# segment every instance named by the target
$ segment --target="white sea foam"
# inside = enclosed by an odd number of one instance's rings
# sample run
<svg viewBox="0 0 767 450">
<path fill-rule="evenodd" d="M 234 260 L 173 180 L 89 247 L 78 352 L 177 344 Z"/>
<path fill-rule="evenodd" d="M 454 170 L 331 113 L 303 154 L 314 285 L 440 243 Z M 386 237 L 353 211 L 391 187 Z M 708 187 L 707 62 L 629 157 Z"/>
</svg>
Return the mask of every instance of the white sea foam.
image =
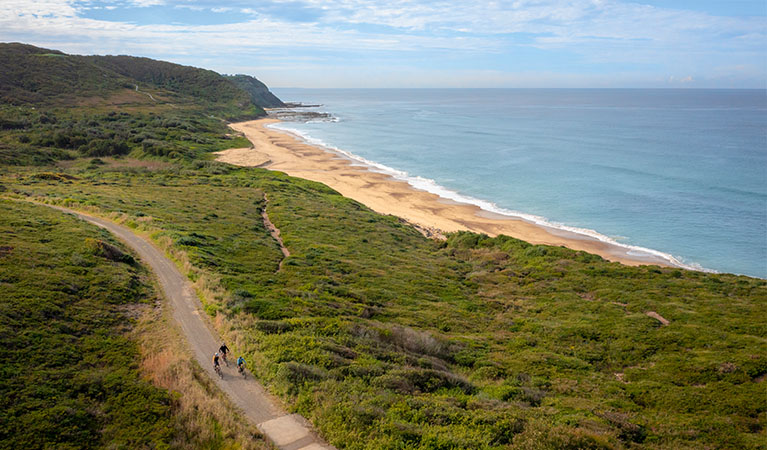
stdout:
<svg viewBox="0 0 767 450">
<path fill-rule="evenodd" d="M 551 221 L 543 217 L 500 207 L 492 202 L 465 195 L 441 185 L 434 180 L 418 176 L 413 176 L 405 172 L 365 158 L 331 145 L 300 130 L 288 126 L 284 122 L 267 125 L 266 127 L 288 133 L 311 145 L 317 146 L 346 158 L 359 165 L 365 167 L 371 171 L 388 175 L 395 179 L 406 182 L 417 189 L 431 193 L 443 198 L 461 203 L 474 205 L 488 212 L 522 220 L 557 231 L 562 231 L 590 238 L 626 249 L 626 255 L 640 258 L 644 257 L 659 258 L 674 266 L 690 270 L 714 273 L 718 273 L 713 270 L 704 268 L 698 264 L 683 262 L 682 258 L 653 249 L 621 243 L 592 229 L 575 227 Z"/>
</svg>

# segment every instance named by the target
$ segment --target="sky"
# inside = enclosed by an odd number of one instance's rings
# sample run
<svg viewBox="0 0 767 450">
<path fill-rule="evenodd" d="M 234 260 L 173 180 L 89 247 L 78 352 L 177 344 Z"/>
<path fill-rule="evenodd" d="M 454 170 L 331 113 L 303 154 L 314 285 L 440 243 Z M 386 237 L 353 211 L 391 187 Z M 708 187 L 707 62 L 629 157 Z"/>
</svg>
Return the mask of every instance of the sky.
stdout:
<svg viewBox="0 0 767 450">
<path fill-rule="evenodd" d="M 231 0 L 226 2 L 210 0 L 0 0 L 0 42 L 22 42 L 75 54 L 124 54 L 148 57 L 215 70 L 221 73 L 243 73 L 255 76 L 271 87 L 548 87 L 767 88 L 767 0 L 370 0 Z"/>
</svg>

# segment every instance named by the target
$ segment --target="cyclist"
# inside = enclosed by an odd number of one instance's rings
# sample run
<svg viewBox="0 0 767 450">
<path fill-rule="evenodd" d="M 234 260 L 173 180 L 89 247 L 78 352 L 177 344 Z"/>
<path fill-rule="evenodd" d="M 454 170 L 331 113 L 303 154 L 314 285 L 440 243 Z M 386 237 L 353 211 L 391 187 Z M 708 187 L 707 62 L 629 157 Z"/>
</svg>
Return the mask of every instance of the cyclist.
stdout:
<svg viewBox="0 0 767 450">
<path fill-rule="evenodd" d="M 219 353 L 221 353 L 223 360 L 226 364 L 228 366 L 227 356 L 229 352 L 229 348 L 227 347 L 225 343 L 222 343 L 219 349 Z"/>
<path fill-rule="evenodd" d="M 241 373 L 244 378 L 245 376 L 245 360 L 246 359 L 241 356 L 237 359 L 237 370 Z"/>
<path fill-rule="evenodd" d="M 219 354 L 217 351 L 214 355 L 213 360 L 214 370 L 219 369 L 220 369 Z"/>
</svg>

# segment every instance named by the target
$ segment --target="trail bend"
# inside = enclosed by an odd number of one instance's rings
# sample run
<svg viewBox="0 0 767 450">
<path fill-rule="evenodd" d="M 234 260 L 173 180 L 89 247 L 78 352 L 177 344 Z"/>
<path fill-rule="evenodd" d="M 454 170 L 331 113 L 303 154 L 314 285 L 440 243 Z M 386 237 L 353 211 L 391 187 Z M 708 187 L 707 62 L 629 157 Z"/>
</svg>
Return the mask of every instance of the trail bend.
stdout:
<svg viewBox="0 0 767 450">
<path fill-rule="evenodd" d="M 165 296 L 172 306 L 173 318 L 180 327 L 195 358 L 206 372 L 241 411 L 248 420 L 255 424 L 262 433 L 281 450 L 309 450 L 336 449 L 323 441 L 312 431 L 310 422 L 298 414 L 288 414 L 270 397 L 261 384 L 249 376 L 245 379 L 238 374 L 234 365 L 222 366 L 224 378 L 217 377 L 212 366 L 212 357 L 220 345 L 221 339 L 203 319 L 204 314 L 201 303 L 189 281 L 163 253 L 148 241 L 133 233 L 130 229 L 107 220 L 58 206 L 44 205 L 72 215 L 107 230 L 135 251 L 143 262 L 149 267 L 156 276 Z"/>
</svg>

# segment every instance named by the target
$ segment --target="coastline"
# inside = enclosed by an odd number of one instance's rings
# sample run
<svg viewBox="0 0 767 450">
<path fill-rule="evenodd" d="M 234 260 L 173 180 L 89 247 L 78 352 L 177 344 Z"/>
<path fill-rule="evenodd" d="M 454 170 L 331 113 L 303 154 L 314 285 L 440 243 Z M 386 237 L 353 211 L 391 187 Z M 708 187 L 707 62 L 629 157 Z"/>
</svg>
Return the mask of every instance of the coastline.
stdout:
<svg viewBox="0 0 767 450">
<path fill-rule="evenodd" d="M 305 142 L 289 133 L 272 129 L 266 126 L 280 121 L 268 118 L 231 124 L 231 128 L 244 134 L 254 144 L 252 149 L 231 149 L 217 152 L 217 160 L 241 166 L 260 167 L 281 171 L 293 176 L 320 182 L 380 213 L 398 216 L 419 227 L 424 234 L 431 235 L 464 230 L 495 236 L 503 234 L 535 244 L 562 246 L 599 255 L 608 260 L 634 266 L 651 264 L 669 267 L 674 265 L 664 257 L 645 252 L 639 253 L 635 249 L 603 241 L 591 236 L 530 222 L 520 218 L 493 213 L 472 204 L 457 202 L 416 188 L 404 181 L 395 179 L 388 175 L 372 171 L 340 154 Z"/>
</svg>

